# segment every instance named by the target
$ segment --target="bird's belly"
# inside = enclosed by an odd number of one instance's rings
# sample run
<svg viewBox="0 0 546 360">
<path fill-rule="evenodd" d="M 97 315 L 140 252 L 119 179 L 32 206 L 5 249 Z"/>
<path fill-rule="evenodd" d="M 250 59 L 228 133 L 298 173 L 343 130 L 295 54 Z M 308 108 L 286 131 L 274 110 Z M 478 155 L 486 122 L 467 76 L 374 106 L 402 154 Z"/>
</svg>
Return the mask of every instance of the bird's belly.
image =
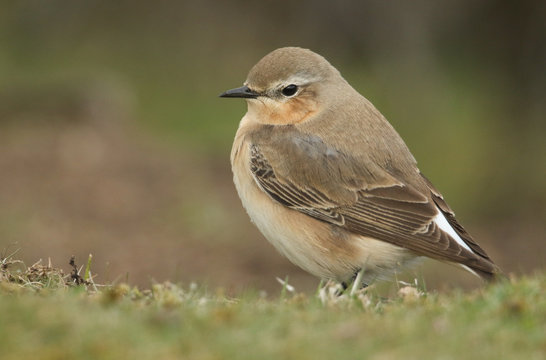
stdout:
<svg viewBox="0 0 546 360">
<path fill-rule="evenodd" d="M 275 203 L 258 188 L 256 184 L 234 175 L 234 181 L 243 205 L 252 221 L 271 244 L 292 262 L 306 271 L 323 278 L 332 278 L 332 270 L 326 260 L 328 249 L 322 246 L 317 240 L 318 226 L 314 228 L 308 221 L 314 219 L 302 219 L 304 215 Z"/>
</svg>

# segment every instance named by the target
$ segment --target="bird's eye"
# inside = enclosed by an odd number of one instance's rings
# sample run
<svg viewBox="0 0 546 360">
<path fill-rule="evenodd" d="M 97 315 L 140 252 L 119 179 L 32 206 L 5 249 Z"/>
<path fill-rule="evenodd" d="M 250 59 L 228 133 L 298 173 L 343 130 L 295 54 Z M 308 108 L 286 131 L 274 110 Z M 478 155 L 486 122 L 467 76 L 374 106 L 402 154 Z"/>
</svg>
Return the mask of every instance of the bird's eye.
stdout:
<svg viewBox="0 0 546 360">
<path fill-rule="evenodd" d="M 293 84 L 289 84 L 291 85 L 288 85 L 281 90 L 282 94 L 287 97 L 293 96 L 297 91 L 298 90 L 298 86 Z"/>
</svg>

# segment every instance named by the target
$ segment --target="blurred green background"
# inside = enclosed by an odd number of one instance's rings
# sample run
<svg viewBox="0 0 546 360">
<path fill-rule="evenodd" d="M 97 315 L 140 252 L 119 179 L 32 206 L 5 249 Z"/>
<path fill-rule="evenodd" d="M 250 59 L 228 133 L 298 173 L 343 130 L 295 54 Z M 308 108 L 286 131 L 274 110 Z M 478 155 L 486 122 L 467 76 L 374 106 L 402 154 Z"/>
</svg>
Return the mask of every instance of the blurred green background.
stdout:
<svg viewBox="0 0 546 360">
<path fill-rule="evenodd" d="M 235 290 L 246 288 L 278 289 L 274 277 L 289 278 L 300 290 L 313 289 L 318 281 L 282 259 L 251 224 L 240 204 L 231 181 L 229 153 L 238 122 L 246 110 L 244 102 L 218 99 L 219 92 L 242 84 L 250 67 L 271 50 L 284 46 L 307 47 L 325 56 L 359 92 L 371 100 L 403 136 L 425 173 L 443 193 L 461 221 L 506 272 L 525 273 L 546 267 L 546 2 L 538 1 L 451 0 L 447 1 L 321 1 L 261 2 L 208 0 L 196 2 L 172 1 L 50 1 L 4 1 L 0 3 L 0 252 L 4 256 L 19 248 L 17 257 L 29 262 L 50 257 L 55 265 L 64 267 L 73 253 L 81 264 L 91 252 L 98 283 L 128 279 L 131 283 L 148 284 L 150 280 L 196 281 Z M 424 276 L 429 287 L 476 286 L 473 278 L 449 266 L 432 261 L 405 276 Z"/>
</svg>

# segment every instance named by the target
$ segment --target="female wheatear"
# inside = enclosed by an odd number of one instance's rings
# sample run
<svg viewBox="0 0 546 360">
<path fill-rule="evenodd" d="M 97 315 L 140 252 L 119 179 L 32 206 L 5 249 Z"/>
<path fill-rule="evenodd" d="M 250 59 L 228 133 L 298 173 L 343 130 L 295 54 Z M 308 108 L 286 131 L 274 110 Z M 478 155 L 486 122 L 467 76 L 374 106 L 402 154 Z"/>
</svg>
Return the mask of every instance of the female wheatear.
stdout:
<svg viewBox="0 0 546 360">
<path fill-rule="evenodd" d="M 251 69 L 244 86 L 224 92 L 220 97 L 246 98 L 248 110 L 240 122 L 231 153 L 231 160 L 235 186 L 249 216 L 268 240 L 286 257 L 305 270 L 322 278 L 346 282 L 361 274 L 365 283 L 393 272 L 421 255 L 456 264 L 488 281 L 501 271 L 458 222 L 442 196 L 419 170 L 414 158 L 400 136 L 375 107 L 348 84 L 338 71 L 321 56 L 307 49 L 289 47 L 275 50 L 263 58 Z"/>
</svg>

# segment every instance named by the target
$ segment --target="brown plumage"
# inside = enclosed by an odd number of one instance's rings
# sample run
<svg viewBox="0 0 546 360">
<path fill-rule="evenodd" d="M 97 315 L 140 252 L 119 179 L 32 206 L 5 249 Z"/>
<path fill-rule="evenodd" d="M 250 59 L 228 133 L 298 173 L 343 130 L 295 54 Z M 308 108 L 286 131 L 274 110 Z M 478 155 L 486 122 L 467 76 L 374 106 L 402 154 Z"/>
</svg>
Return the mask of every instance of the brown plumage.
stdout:
<svg viewBox="0 0 546 360">
<path fill-rule="evenodd" d="M 293 262 L 315 275 L 347 282 L 358 271 L 363 270 L 366 282 L 389 273 L 420 255 L 461 265 L 470 271 L 488 280 L 501 271 L 456 220 L 454 214 L 441 195 L 419 171 L 415 160 L 399 135 L 373 105 L 352 88 L 325 59 L 309 50 L 297 48 L 281 48 L 270 53 L 253 67 L 243 87 L 226 92 L 220 96 L 247 98 L 248 112 L 243 118 L 236 136 L 231 157 L 235 184 L 244 205 L 251 218 L 270 241 Z"/>
</svg>

